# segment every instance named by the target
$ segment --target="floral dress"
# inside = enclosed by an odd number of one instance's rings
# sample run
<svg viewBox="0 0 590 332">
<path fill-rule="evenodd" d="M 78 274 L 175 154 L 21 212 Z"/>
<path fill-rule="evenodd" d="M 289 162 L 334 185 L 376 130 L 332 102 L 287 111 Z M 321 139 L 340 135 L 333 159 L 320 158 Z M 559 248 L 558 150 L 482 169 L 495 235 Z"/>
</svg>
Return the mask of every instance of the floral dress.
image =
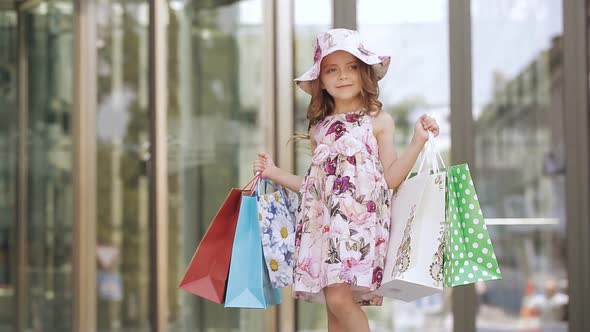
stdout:
<svg viewBox="0 0 590 332">
<path fill-rule="evenodd" d="M 355 301 L 364 305 L 381 305 L 381 298 L 370 294 L 381 285 L 390 227 L 390 194 L 384 176 L 383 168 L 378 156 L 378 147 L 371 123 L 371 115 L 361 110 L 354 112 L 329 115 L 317 124 L 312 134 L 317 146 L 313 154 L 311 164 L 300 189 L 301 198 L 298 211 L 295 241 L 295 258 L 293 292 L 295 298 L 313 302 L 324 302 L 323 287 L 345 283 L 351 285 Z"/>
</svg>

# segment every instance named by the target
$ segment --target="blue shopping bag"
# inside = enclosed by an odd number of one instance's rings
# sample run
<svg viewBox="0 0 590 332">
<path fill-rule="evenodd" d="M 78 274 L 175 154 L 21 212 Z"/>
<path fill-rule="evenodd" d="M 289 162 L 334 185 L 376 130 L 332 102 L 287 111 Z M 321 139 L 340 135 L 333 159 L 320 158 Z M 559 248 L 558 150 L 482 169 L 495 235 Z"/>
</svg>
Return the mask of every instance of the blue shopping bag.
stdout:
<svg viewBox="0 0 590 332">
<path fill-rule="evenodd" d="M 254 192 L 252 196 L 245 193 L 242 197 L 231 257 L 225 301 L 224 306 L 235 308 L 259 308 L 263 309 L 281 302 L 281 295 L 280 290 L 272 287 L 263 256 L 262 241 L 258 221 L 257 198 Z"/>
</svg>

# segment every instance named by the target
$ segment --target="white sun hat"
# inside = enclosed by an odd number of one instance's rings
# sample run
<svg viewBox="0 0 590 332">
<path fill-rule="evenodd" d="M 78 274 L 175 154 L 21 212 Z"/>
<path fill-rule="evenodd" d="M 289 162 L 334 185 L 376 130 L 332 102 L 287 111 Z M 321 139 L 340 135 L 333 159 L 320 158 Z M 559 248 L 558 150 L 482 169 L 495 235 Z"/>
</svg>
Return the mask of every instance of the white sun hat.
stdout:
<svg viewBox="0 0 590 332">
<path fill-rule="evenodd" d="M 382 79 L 388 71 L 391 58 L 390 56 L 379 56 L 368 50 L 364 46 L 362 42 L 358 31 L 345 29 L 333 29 L 319 34 L 316 38 L 314 48 L 314 62 L 311 68 L 302 75 L 295 79 L 296 84 L 303 90 L 311 95 L 311 81 L 315 80 L 319 76 L 321 62 L 324 57 L 336 51 L 342 50 L 351 54 L 370 66 L 375 73 L 378 80 Z"/>
</svg>

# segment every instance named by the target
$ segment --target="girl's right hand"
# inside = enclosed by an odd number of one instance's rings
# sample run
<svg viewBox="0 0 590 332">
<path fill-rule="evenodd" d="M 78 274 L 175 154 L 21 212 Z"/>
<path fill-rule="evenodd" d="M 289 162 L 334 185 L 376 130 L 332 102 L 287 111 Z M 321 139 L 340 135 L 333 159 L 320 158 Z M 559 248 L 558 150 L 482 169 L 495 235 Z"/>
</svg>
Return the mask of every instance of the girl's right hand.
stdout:
<svg viewBox="0 0 590 332">
<path fill-rule="evenodd" d="M 275 168 L 276 166 L 272 158 L 268 153 L 262 152 L 260 152 L 254 161 L 253 164 L 253 173 L 255 174 L 260 171 L 262 177 L 267 179 L 271 169 Z"/>
</svg>

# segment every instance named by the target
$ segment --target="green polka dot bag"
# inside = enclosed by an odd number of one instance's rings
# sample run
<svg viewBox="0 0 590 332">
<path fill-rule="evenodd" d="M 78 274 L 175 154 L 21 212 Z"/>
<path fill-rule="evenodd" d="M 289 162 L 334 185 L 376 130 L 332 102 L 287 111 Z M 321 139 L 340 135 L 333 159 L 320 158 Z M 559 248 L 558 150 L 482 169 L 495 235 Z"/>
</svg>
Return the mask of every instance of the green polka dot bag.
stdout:
<svg viewBox="0 0 590 332">
<path fill-rule="evenodd" d="M 447 190 L 446 195 L 445 230 L 445 242 L 443 270 L 444 287 L 451 287 L 483 281 L 502 279 L 502 277 L 476 193 L 471 175 L 467 164 L 461 164 L 447 168 L 446 175 Z"/>
</svg>

